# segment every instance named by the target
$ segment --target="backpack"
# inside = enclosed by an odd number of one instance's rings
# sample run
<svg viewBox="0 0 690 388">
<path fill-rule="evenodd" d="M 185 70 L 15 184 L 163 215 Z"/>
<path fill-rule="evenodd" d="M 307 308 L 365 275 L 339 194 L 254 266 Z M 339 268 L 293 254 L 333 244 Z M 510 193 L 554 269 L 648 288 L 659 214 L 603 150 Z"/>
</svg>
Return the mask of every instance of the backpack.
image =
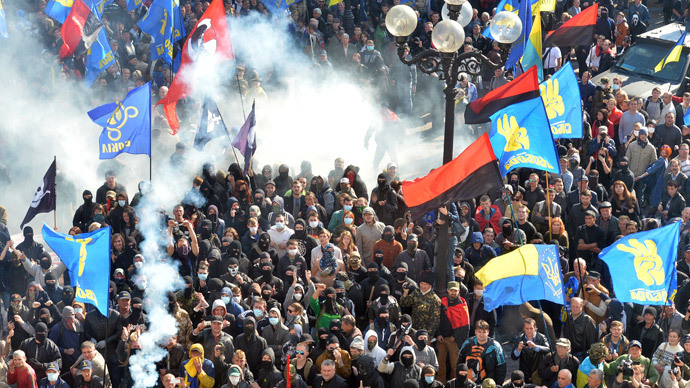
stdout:
<svg viewBox="0 0 690 388">
<path fill-rule="evenodd" d="M 473 381 L 482 381 L 486 376 L 486 371 L 484 367 L 483 361 L 483 357 L 485 349 L 482 345 L 476 343 L 471 346 L 469 354 L 466 356 L 465 361 L 469 369 L 468 378 Z"/>
</svg>

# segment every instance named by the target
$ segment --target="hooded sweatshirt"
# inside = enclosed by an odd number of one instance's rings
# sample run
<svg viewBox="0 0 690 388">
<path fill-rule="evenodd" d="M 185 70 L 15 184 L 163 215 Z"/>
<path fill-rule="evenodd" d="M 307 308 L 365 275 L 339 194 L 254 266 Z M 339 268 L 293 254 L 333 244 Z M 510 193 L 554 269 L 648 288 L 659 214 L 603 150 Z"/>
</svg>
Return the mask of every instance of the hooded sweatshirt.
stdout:
<svg viewBox="0 0 690 388">
<path fill-rule="evenodd" d="M 366 355 L 371 356 L 374 360 L 375 364 L 377 365 L 384 359 L 386 355 L 386 351 L 378 345 L 378 335 L 375 331 L 370 329 L 366 333 L 364 337 L 365 348 L 364 351 Z M 372 336 L 376 337 L 377 343 L 373 350 L 370 350 L 368 346 L 368 339 Z"/>
<path fill-rule="evenodd" d="M 213 363 L 204 357 L 204 350 L 202 345 L 197 343 L 192 345 L 189 352 L 190 359 L 186 360 L 180 367 L 180 375 L 187 387 L 194 388 L 212 388 L 215 382 L 215 371 Z M 194 360 L 192 357 L 192 351 L 196 351 L 194 350 L 201 352 L 200 360 L 202 365 L 201 371 L 197 372 L 194 366 Z"/>
<path fill-rule="evenodd" d="M 280 351 L 282 345 L 289 341 L 289 331 L 287 327 L 283 324 L 281 317 L 281 313 L 279 309 L 274 307 L 269 310 L 269 314 L 274 311 L 278 316 L 278 321 L 277 325 L 270 324 L 264 328 L 262 332 L 262 336 L 266 341 L 268 345 L 275 353 Z"/>
<path fill-rule="evenodd" d="M 401 359 L 407 353 L 412 354 L 412 365 L 406 367 L 400 360 L 392 363 L 384 359 L 378 365 L 378 372 L 391 375 L 389 386 L 394 387 L 402 387 L 404 382 L 409 379 L 418 380 L 422 377 L 422 369 L 417 363 L 414 349 L 410 346 L 406 346 L 401 349 Z"/>
<path fill-rule="evenodd" d="M 282 375 L 279 370 L 275 366 L 275 354 L 272 348 L 267 348 L 262 352 L 261 359 L 267 354 L 270 358 L 271 361 L 269 365 L 263 361 L 259 362 L 260 368 L 257 376 L 256 383 L 262 388 L 271 388 L 276 386 L 282 379 Z"/>
</svg>

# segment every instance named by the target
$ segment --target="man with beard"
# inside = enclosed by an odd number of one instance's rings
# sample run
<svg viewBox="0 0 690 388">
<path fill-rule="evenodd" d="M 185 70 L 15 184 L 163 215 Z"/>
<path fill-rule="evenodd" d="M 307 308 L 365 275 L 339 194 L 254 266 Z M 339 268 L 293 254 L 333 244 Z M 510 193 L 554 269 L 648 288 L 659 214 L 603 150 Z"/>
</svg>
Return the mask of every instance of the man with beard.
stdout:
<svg viewBox="0 0 690 388">
<path fill-rule="evenodd" d="M 460 296 L 460 283 L 456 281 L 448 283 L 447 291 L 449 295 L 442 298 L 441 302 L 443 306 L 440 324 L 437 337 L 437 343 L 439 367 L 437 377 L 440 381 L 445 383 L 446 379 L 446 358 L 450 357 L 451 376 L 455 376 L 457 361 L 459 354 L 459 346 L 468 338 L 469 332 L 469 311 L 465 299 Z"/>
<path fill-rule="evenodd" d="M 22 342 L 19 348 L 27 354 L 27 362 L 34 370 L 38 379 L 46 378 L 46 367 L 52 362 L 56 362 L 60 368 L 62 364 L 62 360 L 59 348 L 53 341 L 47 338 L 48 330 L 45 323 L 40 322 L 35 325 L 35 336 L 27 339 Z"/>
</svg>

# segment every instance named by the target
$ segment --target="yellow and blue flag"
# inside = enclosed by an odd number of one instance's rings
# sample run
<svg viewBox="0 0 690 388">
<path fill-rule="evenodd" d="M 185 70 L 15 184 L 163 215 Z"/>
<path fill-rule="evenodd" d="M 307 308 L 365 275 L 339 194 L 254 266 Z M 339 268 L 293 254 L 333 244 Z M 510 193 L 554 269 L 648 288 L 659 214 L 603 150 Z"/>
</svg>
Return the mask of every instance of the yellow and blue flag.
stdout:
<svg viewBox="0 0 690 388">
<path fill-rule="evenodd" d="M 151 155 L 151 115 L 150 82 L 130 91 L 123 101 L 106 104 L 89 111 L 88 114 L 92 121 L 104 127 L 99 139 L 99 159 L 111 159 L 122 153 Z"/>
<path fill-rule="evenodd" d="M 0 37 L 7 39 L 9 38 L 9 35 L 7 30 L 7 26 L 5 12 L 3 6 L 2 1 L 0 1 Z"/>
<path fill-rule="evenodd" d="M 613 288 L 618 300 L 624 303 L 629 302 L 644 305 L 667 305 L 673 300 L 677 287 L 677 272 L 675 264 L 681 227 L 680 222 L 675 222 L 660 228 L 636 233 L 624 237 L 602 251 L 598 256 L 611 268 L 616 268 L 611 271 Z"/>
<path fill-rule="evenodd" d="M 535 16 L 530 33 L 525 45 L 523 56 L 521 62 L 523 69 L 528 69 L 533 66 L 537 66 L 537 73 L 540 83 L 543 79 L 542 43 L 541 22 L 541 12 L 534 12 Z"/>
<path fill-rule="evenodd" d="M 559 70 L 553 74 L 551 78 L 540 83 L 540 93 L 544 103 L 552 134 L 554 139 L 569 138 L 582 138 L 583 134 L 582 114 L 582 106 L 580 93 L 576 76 L 570 62 L 568 62 Z"/>
<path fill-rule="evenodd" d="M 522 23 L 522 31 L 520 36 L 513 44 L 510 52 L 506 61 L 505 67 L 506 69 L 513 68 L 523 55 L 525 51 L 525 46 L 529 37 L 532 27 L 532 16 L 530 0 L 522 0 L 519 4 L 519 8 L 518 15 Z"/>
<path fill-rule="evenodd" d="M 139 8 L 144 1 L 142 0 L 128 0 L 126 1 L 127 11 L 129 12 L 133 11 Z"/>
<path fill-rule="evenodd" d="M 680 38 L 677 42 L 663 59 L 655 66 L 654 71 L 656 73 L 660 72 L 668 63 L 678 62 L 680 58 L 687 32 L 683 32 Z"/>
<path fill-rule="evenodd" d="M 497 257 L 491 260 L 475 274 L 484 284 L 483 297 L 486 311 L 491 311 L 502 305 L 519 305 L 530 300 L 548 300 L 561 305 L 565 303 L 563 284 L 558 247 L 554 245 L 533 245 L 529 244 L 521 247 L 514 251 Z"/>
<path fill-rule="evenodd" d="M 50 0 L 46 5 L 45 11 L 47 15 L 62 24 L 63 24 L 70 12 L 73 4 L 74 0 Z"/>
<path fill-rule="evenodd" d="M 289 7 L 302 1 L 303 0 L 269 0 L 262 3 L 267 7 L 268 11 L 269 10 L 273 13 L 279 14 L 284 12 L 289 9 Z M 328 7 L 330 7 L 342 1 L 343 0 L 329 0 Z"/>
<path fill-rule="evenodd" d="M 75 291 L 75 300 L 80 302 L 91 303 L 104 315 L 108 316 L 109 275 L 110 271 L 110 242 L 111 230 L 109 226 L 90 233 L 80 234 L 72 236 L 59 233 L 52 230 L 48 225 L 44 224 L 42 230 L 43 239 L 59 257 L 69 271 L 71 281 Z"/>
<path fill-rule="evenodd" d="M 489 135 L 491 144 L 499 163 L 499 170 L 504 178 L 510 170 L 522 167 L 532 168 L 556 173 L 560 173 L 559 159 L 556 151 L 547 116 L 541 96 L 532 99 L 510 105 L 498 111 L 491 116 L 492 128 Z"/>
<path fill-rule="evenodd" d="M 172 43 L 174 18 L 173 7 L 173 0 L 154 0 L 147 14 L 137 23 L 142 31 L 152 36 L 153 42 L 150 46 L 151 59 L 154 60 L 161 58 L 168 64 L 172 64 L 173 54 L 173 45 Z"/>
</svg>

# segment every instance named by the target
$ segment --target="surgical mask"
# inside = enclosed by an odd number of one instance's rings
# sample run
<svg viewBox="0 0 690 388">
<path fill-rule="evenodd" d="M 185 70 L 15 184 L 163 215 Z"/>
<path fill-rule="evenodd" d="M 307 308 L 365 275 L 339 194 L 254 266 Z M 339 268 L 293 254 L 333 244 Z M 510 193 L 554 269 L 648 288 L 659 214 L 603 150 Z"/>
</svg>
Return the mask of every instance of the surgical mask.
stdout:
<svg viewBox="0 0 690 388">
<path fill-rule="evenodd" d="M 425 376 L 424 379 L 425 377 L 425 382 L 428 384 L 432 384 L 434 381 L 434 376 Z"/>
<path fill-rule="evenodd" d="M 475 290 L 474 289 L 474 294 L 481 297 L 482 295 L 483 297 L 483 291 L 485 290 L 479 289 Z"/>
<path fill-rule="evenodd" d="M 298 254 L 298 249 L 290 249 L 287 251 L 290 256 L 294 256 Z"/>
<path fill-rule="evenodd" d="M 237 385 L 239 383 L 240 379 L 240 377 L 238 376 L 230 376 L 229 379 L 232 385 Z"/>
<path fill-rule="evenodd" d="M 258 230 L 258 227 L 249 227 L 249 230 L 251 234 L 256 234 Z"/>
<path fill-rule="evenodd" d="M 270 316 L 269 321 L 270 324 L 275 326 L 276 325 L 279 323 L 280 319 L 276 317 L 271 317 Z"/>
<path fill-rule="evenodd" d="M 284 223 L 282 222 L 276 222 L 275 225 L 278 230 L 282 230 L 284 227 Z"/>
<path fill-rule="evenodd" d="M 294 296 L 295 300 L 299 301 L 301 300 L 303 295 L 300 293 L 295 293 Z"/>
<path fill-rule="evenodd" d="M 226 304 L 230 303 L 231 298 L 229 297 L 221 297 L 221 300 L 224 301 L 222 302 Z"/>
<path fill-rule="evenodd" d="M 373 51 L 374 50 L 374 46 L 367 46 L 367 50 L 369 51 Z"/>
<path fill-rule="evenodd" d="M 647 129 L 649 134 L 653 134 L 655 132 L 655 128 L 653 127 L 648 127 Z"/>
<path fill-rule="evenodd" d="M 204 273 L 199 273 L 198 276 L 199 280 L 206 281 L 208 277 L 208 274 Z"/>
<path fill-rule="evenodd" d="M 47 377 L 49 381 L 53 382 L 57 381 L 58 377 L 59 377 L 59 373 L 47 373 Z"/>
<path fill-rule="evenodd" d="M 125 201 L 123 200 L 119 200 L 117 201 L 119 206 L 122 207 L 126 206 L 125 205 Z"/>
<path fill-rule="evenodd" d="M 78 313 L 83 313 L 83 308 L 79 307 L 74 309 L 75 310 L 75 314 Z"/>
<path fill-rule="evenodd" d="M 318 227 L 319 222 L 317 221 L 311 221 L 310 220 L 309 225 L 311 228 L 315 228 Z"/>
<path fill-rule="evenodd" d="M 344 210 L 349 211 L 351 211 L 353 207 L 351 206 L 353 205 L 344 205 Z"/>
<path fill-rule="evenodd" d="M 141 261 L 138 261 L 134 262 L 134 264 L 135 268 L 139 269 L 143 267 L 143 262 Z"/>
<path fill-rule="evenodd" d="M 240 304 L 241 302 L 241 296 L 233 296 L 233 298 L 232 298 L 236 303 Z"/>
<path fill-rule="evenodd" d="M 635 137 L 639 136 L 639 130 L 634 130 L 633 132 Z"/>
<path fill-rule="evenodd" d="M 236 276 L 238 272 L 238 267 L 230 267 L 228 271 L 231 276 Z"/>
<path fill-rule="evenodd" d="M 612 86 L 613 91 L 614 90 L 615 91 L 619 89 L 620 87 L 619 85 L 615 84 Z"/>
<path fill-rule="evenodd" d="M 346 217 L 348 218 L 344 218 L 344 223 L 347 225 L 351 225 L 353 222 L 353 218 L 352 218 Z"/>
<path fill-rule="evenodd" d="M 256 318 L 261 318 L 263 315 L 263 310 L 259 309 L 253 309 L 253 313 Z"/>
</svg>

